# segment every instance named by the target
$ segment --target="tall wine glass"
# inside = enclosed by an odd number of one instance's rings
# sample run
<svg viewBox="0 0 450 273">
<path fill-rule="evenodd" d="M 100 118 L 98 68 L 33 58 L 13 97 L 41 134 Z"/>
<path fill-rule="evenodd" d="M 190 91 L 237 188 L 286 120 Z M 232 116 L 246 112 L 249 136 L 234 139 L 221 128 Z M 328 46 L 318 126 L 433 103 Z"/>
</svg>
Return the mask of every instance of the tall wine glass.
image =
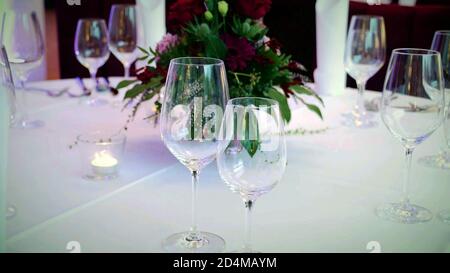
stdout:
<svg viewBox="0 0 450 273">
<path fill-rule="evenodd" d="M 96 76 L 98 69 L 106 63 L 110 55 L 108 47 L 108 32 L 105 21 L 102 19 L 79 19 L 77 26 L 75 40 L 74 44 L 75 54 L 79 62 L 88 69 L 93 83 L 96 87 Z M 96 97 L 96 88 L 94 87 L 91 93 L 92 98 L 87 101 L 87 104 L 93 106 L 98 106 L 106 104 L 106 100 L 100 99 Z"/>
<path fill-rule="evenodd" d="M 197 188 L 199 180 L 199 173 L 205 166 L 214 161 L 218 144 L 217 137 L 223 114 L 223 110 L 228 98 L 228 87 L 225 69 L 223 61 L 211 58 L 195 58 L 185 57 L 171 60 L 168 73 L 162 107 L 160 128 L 163 141 L 172 154 L 184 165 L 188 168 L 192 175 L 192 225 L 190 230 L 172 235 L 163 242 L 163 248 L 169 252 L 219 252 L 223 250 L 225 243 L 223 239 L 215 234 L 199 231 L 197 227 L 197 219 L 196 210 Z"/>
<path fill-rule="evenodd" d="M 447 102 L 447 107 L 450 107 L 450 30 L 443 30 L 435 32 L 431 48 L 433 50 L 439 51 L 441 54 L 444 78 L 444 84 L 445 94 Z M 434 167 L 444 169 L 450 169 L 450 112 L 447 110 L 447 117 L 444 121 L 443 128 L 444 134 L 444 144 L 441 152 L 435 155 L 423 157 L 419 161 L 427 166 Z M 449 213 L 449 222 L 450 220 L 450 211 Z"/>
<path fill-rule="evenodd" d="M 132 64 L 137 58 L 137 43 L 138 39 L 137 26 L 137 18 L 135 5 L 126 5 L 121 4 L 112 6 L 109 18 L 109 48 L 116 58 L 123 64 L 126 78 L 130 77 L 130 68 Z"/>
<path fill-rule="evenodd" d="M 38 128 L 44 125 L 44 121 L 30 119 L 28 110 L 29 106 L 26 101 L 27 97 L 27 92 L 25 86 L 29 73 L 41 64 L 45 53 L 45 46 L 39 22 L 35 12 L 27 13 L 28 12 L 7 11 L 3 13 L 0 35 L 0 43 L 4 45 L 7 53 L 12 70 L 18 81 L 15 85 L 17 94 L 16 99 L 16 104 L 17 108 L 14 115 L 12 125 L 13 127 L 25 129 Z"/>
<path fill-rule="evenodd" d="M 217 165 L 221 177 L 229 188 L 240 195 L 244 202 L 246 210 L 245 233 L 245 240 L 241 252 L 254 252 L 251 242 L 251 213 L 255 202 L 257 198 L 273 189 L 281 179 L 286 167 L 286 146 L 283 128 L 283 124 L 278 103 L 273 100 L 262 98 L 248 98 L 236 98 L 229 101 L 227 105 L 220 133 L 220 142 L 217 155 Z"/>
<path fill-rule="evenodd" d="M 365 109 L 364 104 L 364 92 L 366 83 L 383 65 L 385 61 L 386 49 L 385 27 L 383 17 L 378 16 L 358 15 L 352 16 L 347 38 L 345 54 L 345 68 L 347 73 L 356 81 L 358 90 L 357 101 L 351 112 L 344 114 L 345 118 L 344 124 L 349 127 L 364 128 L 369 128 L 376 125 L 372 118 Z"/>
<path fill-rule="evenodd" d="M 14 121 L 16 110 L 16 94 L 13 79 L 12 72 L 5 46 L 0 43 L 0 92 L 7 92 L 6 97 L 8 101 L 7 103 L 9 107 L 8 108 L 10 116 L 9 123 L 5 126 L 10 126 Z M 13 205 L 7 202 L 6 207 L 6 213 L 5 215 L 7 220 L 13 218 L 16 214 L 17 208 Z"/>
<path fill-rule="evenodd" d="M 442 123 L 444 117 L 445 107 L 444 85 L 440 53 L 434 50 L 420 49 L 407 49 L 395 49 L 392 54 L 386 76 L 381 104 L 381 118 L 391 134 L 397 138 L 405 148 L 406 164 L 406 172 L 403 187 L 403 199 L 398 203 L 391 203 L 383 205 L 377 208 L 377 214 L 382 218 L 397 222 L 410 224 L 428 221 L 432 219 L 432 213 L 426 208 L 410 203 L 409 196 L 409 184 L 412 155 L 415 148 L 430 136 Z M 396 95 L 398 99 L 391 99 Z"/>
</svg>

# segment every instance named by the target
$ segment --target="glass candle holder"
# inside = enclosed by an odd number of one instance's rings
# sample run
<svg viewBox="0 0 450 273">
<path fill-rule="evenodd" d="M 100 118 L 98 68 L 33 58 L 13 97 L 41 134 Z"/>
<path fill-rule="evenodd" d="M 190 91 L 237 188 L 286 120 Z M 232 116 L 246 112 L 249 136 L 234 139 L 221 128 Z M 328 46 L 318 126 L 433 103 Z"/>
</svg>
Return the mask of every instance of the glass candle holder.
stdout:
<svg viewBox="0 0 450 273">
<path fill-rule="evenodd" d="M 126 137 L 123 132 L 113 133 L 114 134 L 102 131 L 96 131 L 96 132 L 84 134 L 77 137 L 77 143 L 80 153 L 81 169 L 83 173 L 83 178 L 90 180 L 109 180 L 117 178 L 119 173 L 119 169 L 123 155 L 126 141 Z"/>
</svg>

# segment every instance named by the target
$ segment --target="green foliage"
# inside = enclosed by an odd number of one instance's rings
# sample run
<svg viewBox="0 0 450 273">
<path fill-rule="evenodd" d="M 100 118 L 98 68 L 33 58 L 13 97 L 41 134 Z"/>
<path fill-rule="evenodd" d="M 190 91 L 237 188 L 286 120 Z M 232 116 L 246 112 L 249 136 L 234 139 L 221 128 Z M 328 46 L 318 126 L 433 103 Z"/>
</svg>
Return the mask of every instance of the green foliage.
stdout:
<svg viewBox="0 0 450 273">
<path fill-rule="evenodd" d="M 153 77 L 148 83 L 144 84 L 138 84 L 134 86 L 129 90 L 126 93 L 124 98 L 127 99 L 131 99 L 135 98 L 144 92 L 150 90 L 160 87 L 162 85 L 161 83 L 162 77 Z"/>
<path fill-rule="evenodd" d="M 281 114 L 283 119 L 287 122 L 289 122 L 291 118 L 291 113 L 286 96 L 285 96 L 276 89 L 274 88 L 269 88 L 266 93 L 267 97 L 275 100 L 279 103 L 280 109 Z"/>
<path fill-rule="evenodd" d="M 194 23 L 189 23 L 185 30 L 190 35 L 190 39 L 197 43 L 202 44 L 204 47 L 206 57 L 210 57 L 222 59 L 225 57 L 227 50 L 226 46 L 220 38 L 216 32 L 212 31 L 207 23 L 200 23 L 196 22 Z"/>
<path fill-rule="evenodd" d="M 266 35 L 268 30 L 260 24 L 257 22 L 250 20 L 252 19 L 247 19 L 243 20 L 236 16 L 234 16 L 233 19 L 231 26 L 232 31 L 238 36 L 247 38 L 247 39 L 251 41 L 255 41 L 255 42 L 260 40 Z"/>
<path fill-rule="evenodd" d="M 157 52 L 151 48 L 147 49 L 139 48 L 143 55 L 138 60 L 147 60 L 149 65 L 156 60 L 157 69 L 149 66 L 146 68 L 156 75 L 147 83 L 143 83 L 137 80 L 129 80 L 120 82 L 117 88 L 125 88 L 135 84 L 125 95 L 126 100 L 139 97 L 139 106 L 142 101 L 151 99 L 158 94 L 171 60 L 175 58 L 188 56 L 199 57 L 210 57 L 224 60 L 226 65 L 230 56 L 234 57 L 235 51 L 229 51 L 221 36 L 226 33 L 230 35 L 246 39 L 255 50 L 255 56 L 247 61 L 244 69 L 231 70 L 227 66 L 227 72 L 230 97 L 264 97 L 276 100 L 279 104 L 282 117 L 284 121 L 289 122 L 291 118 L 291 113 L 288 102 L 288 95 L 292 96 L 321 118 L 323 117 L 319 106 L 324 106 L 322 99 L 312 90 L 302 84 L 306 79 L 301 68 L 297 69 L 291 67 L 291 56 L 281 53 L 276 43 L 268 43 L 267 33 L 268 29 L 258 21 L 242 17 L 226 5 L 231 1 L 205 0 L 206 13 L 196 17 L 177 33 L 179 40 L 177 44 L 162 53 Z M 259 144 L 255 142 L 241 143 L 250 154 L 254 154 Z M 287 87 L 294 94 L 285 94 L 276 89 L 275 86 L 283 86 L 285 91 Z M 307 97 L 318 101 L 318 106 L 310 102 Z M 160 109 L 160 102 L 156 101 L 156 109 Z"/>
</svg>

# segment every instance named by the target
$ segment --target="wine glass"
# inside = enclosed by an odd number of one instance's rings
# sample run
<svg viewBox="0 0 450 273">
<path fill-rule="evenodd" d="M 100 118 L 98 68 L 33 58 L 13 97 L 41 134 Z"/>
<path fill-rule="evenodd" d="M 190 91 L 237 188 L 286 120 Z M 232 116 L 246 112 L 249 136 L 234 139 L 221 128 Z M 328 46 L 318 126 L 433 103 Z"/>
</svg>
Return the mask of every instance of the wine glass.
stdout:
<svg viewBox="0 0 450 273">
<path fill-rule="evenodd" d="M 346 126 L 358 128 L 370 128 L 377 124 L 372 119 L 373 117 L 366 112 L 364 105 L 364 92 L 366 83 L 383 65 L 385 61 L 386 49 L 385 27 L 383 17 L 369 15 L 355 15 L 352 16 L 347 38 L 345 54 L 345 68 L 347 73 L 356 81 L 358 92 L 357 97 L 357 101 L 351 112 L 344 114 L 345 119 L 344 123 Z"/>
<path fill-rule="evenodd" d="M 172 154 L 184 165 L 188 168 L 192 175 L 192 225 L 189 231 L 178 233 L 170 236 L 163 243 L 163 248 L 169 252 L 221 252 L 226 244 L 222 238 L 212 233 L 199 231 L 197 227 L 196 210 L 197 189 L 200 171 L 215 159 L 218 142 L 217 137 L 223 114 L 223 110 L 228 98 L 228 87 L 224 63 L 220 59 L 184 57 L 171 60 L 168 73 L 162 107 L 160 128 L 163 141 Z"/>
<path fill-rule="evenodd" d="M 241 252 L 253 252 L 251 241 L 251 213 L 255 202 L 258 197 L 272 190 L 281 179 L 286 167 L 286 146 L 283 128 L 283 124 L 278 103 L 272 99 L 245 97 L 230 100 L 227 105 L 220 133 L 220 142 L 217 154 L 217 164 L 220 176 L 229 188 L 240 195 L 244 202 L 246 210 L 245 239 Z"/>
<path fill-rule="evenodd" d="M 78 22 L 76 32 L 74 46 L 76 57 L 81 64 L 88 69 L 94 86 L 93 90 L 96 90 L 96 74 L 99 68 L 105 64 L 110 55 L 108 47 L 108 32 L 105 21 L 102 19 L 80 19 Z M 92 98 L 86 102 L 87 104 L 93 106 L 98 106 L 106 104 L 107 100 L 96 98 L 95 91 L 91 93 Z"/>
<path fill-rule="evenodd" d="M 16 100 L 16 110 L 13 118 L 12 127 L 26 129 L 38 128 L 43 126 L 45 122 L 38 120 L 33 120 L 29 118 L 27 99 L 27 91 L 25 85 L 30 71 L 38 67 L 42 62 L 45 52 L 44 42 L 39 22 L 35 12 L 27 13 L 28 12 L 7 11 L 3 13 L 1 26 L 0 43 L 4 45 L 7 53 L 12 70 L 18 81 L 15 85 L 15 89 L 17 93 Z"/>
<path fill-rule="evenodd" d="M 123 64 L 126 78 L 130 77 L 130 67 L 137 58 L 137 42 L 138 38 L 137 27 L 137 18 L 135 5 L 128 5 L 118 4 L 112 6 L 109 19 L 109 49 L 118 60 Z"/>
<path fill-rule="evenodd" d="M 8 126 L 12 124 L 14 120 L 16 107 L 15 108 L 16 102 L 16 94 L 13 79 L 12 72 L 5 46 L 0 44 L 0 92 L 7 92 L 6 96 L 8 108 L 10 115 L 9 124 L 4 126 Z M 7 203 L 6 208 L 6 212 L 5 216 L 7 220 L 13 218 L 16 214 L 17 209 L 14 205 Z"/>
<path fill-rule="evenodd" d="M 405 176 L 403 187 L 403 199 L 398 203 L 391 203 L 380 206 L 376 211 L 379 216 L 387 220 L 410 224 L 429 221 L 433 216 L 429 209 L 410 203 L 409 196 L 409 184 L 412 155 L 415 148 L 429 137 L 442 123 L 445 111 L 444 85 L 440 53 L 433 50 L 404 48 L 406 49 L 395 49 L 392 54 L 385 80 L 381 104 L 381 118 L 391 134 L 397 138 L 405 148 L 406 161 Z M 393 99 L 393 95 L 399 98 Z"/>
<path fill-rule="evenodd" d="M 443 67 L 445 96 L 447 101 L 447 107 L 450 107 L 450 30 L 443 30 L 435 32 L 432 44 L 431 49 L 441 52 L 442 65 Z M 450 169 L 450 113 L 447 109 L 447 117 L 444 121 L 443 128 L 444 134 L 444 143 L 443 148 L 441 152 L 435 155 L 427 156 L 420 159 L 420 162 L 427 166 L 431 167 L 435 167 L 443 169 Z M 450 220 L 450 211 L 449 213 L 449 222 Z"/>
</svg>

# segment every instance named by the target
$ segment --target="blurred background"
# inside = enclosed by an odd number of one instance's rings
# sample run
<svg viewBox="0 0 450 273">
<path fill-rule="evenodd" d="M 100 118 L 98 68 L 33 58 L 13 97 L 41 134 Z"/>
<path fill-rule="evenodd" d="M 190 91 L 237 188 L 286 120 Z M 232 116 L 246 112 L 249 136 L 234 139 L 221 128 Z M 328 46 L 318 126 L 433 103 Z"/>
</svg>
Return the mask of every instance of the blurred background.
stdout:
<svg viewBox="0 0 450 273">
<path fill-rule="evenodd" d="M 136 4 L 135 0 L 33 0 L 1 0 L 0 8 L 33 9 L 38 11 L 42 26 L 46 39 L 46 60 L 40 70 L 34 72 L 30 79 L 35 80 L 81 77 L 89 77 L 87 70 L 78 63 L 73 52 L 73 43 L 77 20 L 86 17 L 101 17 L 107 21 L 111 5 L 119 3 L 127 3 Z M 349 17 L 355 14 L 363 14 L 380 15 L 384 17 L 386 24 L 388 60 L 391 52 L 394 48 L 408 47 L 429 48 L 434 32 L 440 29 L 450 29 L 450 0 L 381 0 L 382 5 L 372 5 L 376 1 L 356 0 L 351 0 L 350 5 Z M 294 58 L 305 66 L 311 75 L 316 66 L 315 0 L 273 0 L 272 9 L 264 19 L 264 23 L 270 27 L 269 36 L 276 38 L 282 45 L 285 52 L 292 54 Z M 121 64 L 112 54 L 107 63 L 99 71 L 99 76 L 123 76 L 123 69 Z M 367 89 L 376 90 L 381 90 L 387 66 L 387 64 L 368 82 Z M 150 5 L 149 9 L 155 10 L 158 6 L 162 6 L 166 12 L 174 0 L 146 0 L 144 5 Z M 160 32 L 156 35 L 147 35 L 146 39 L 156 41 L 160 39 Z M 142 18 L 154 17 L 155 13 L 143 12 Z M 348 77 L 346 85 L 354 87 L 354 81 Z M 160 29 L 165 26 L 154 26 Z M 130 73 L 134 74 L 134 67 Z"/>
</svg>

